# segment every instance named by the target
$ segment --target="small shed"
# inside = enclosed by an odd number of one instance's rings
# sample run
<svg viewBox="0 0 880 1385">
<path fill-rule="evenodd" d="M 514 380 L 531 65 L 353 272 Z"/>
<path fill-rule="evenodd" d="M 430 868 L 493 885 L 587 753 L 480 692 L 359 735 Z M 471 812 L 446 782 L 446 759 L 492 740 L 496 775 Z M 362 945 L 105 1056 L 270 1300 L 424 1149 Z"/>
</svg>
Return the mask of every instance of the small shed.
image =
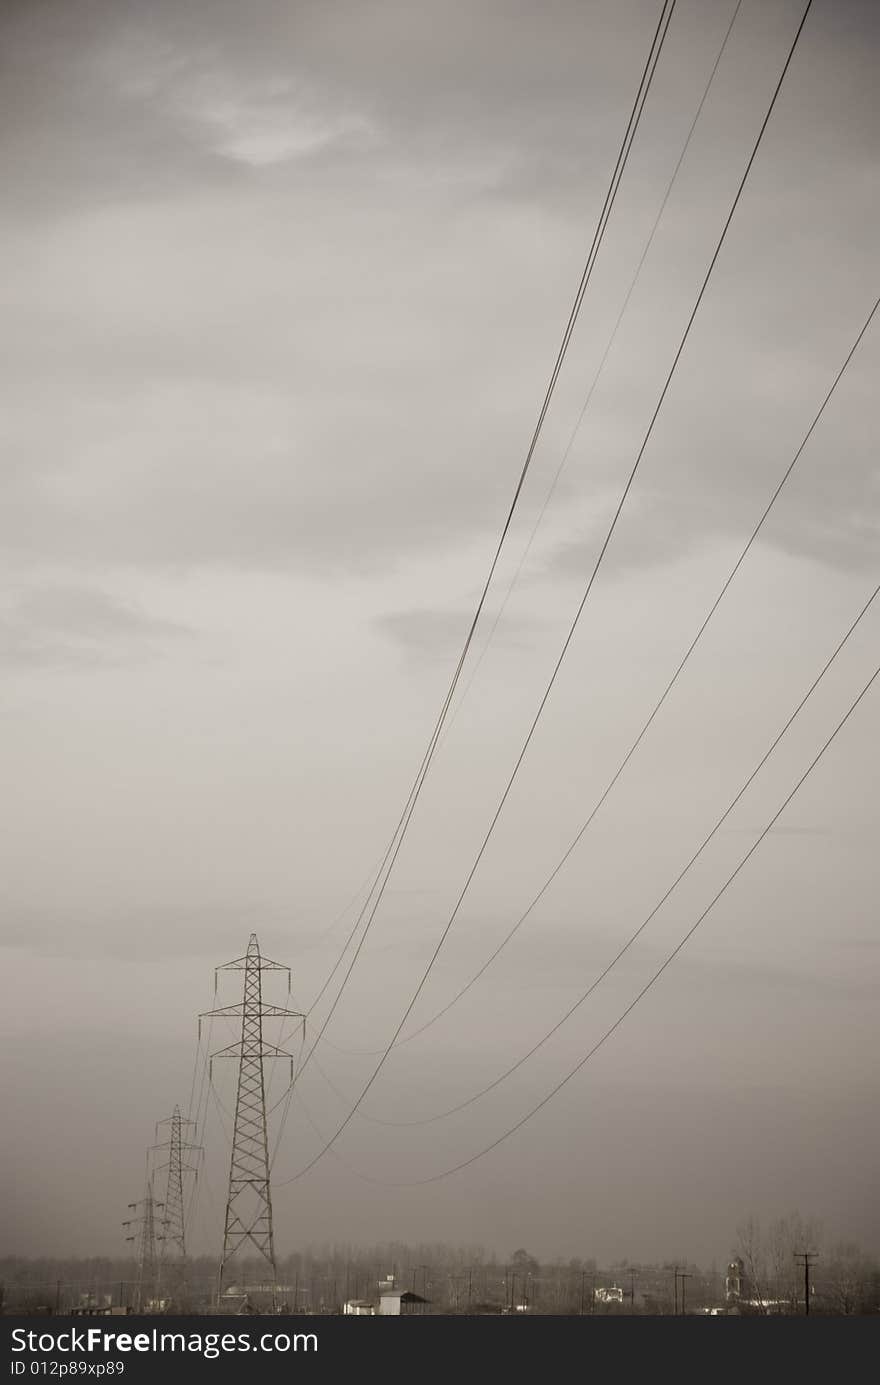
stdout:
<svg viewBox="0 0 880 1385">
<path fill-rule="evenodd" d="M 426 1307 L 431 1301 L 412 1291 L 399 1289 L 384 1290 L 380 1295 L 379 1304 L 379 1315 L 408 1315 L 424 1313 Z"/>
</svg>

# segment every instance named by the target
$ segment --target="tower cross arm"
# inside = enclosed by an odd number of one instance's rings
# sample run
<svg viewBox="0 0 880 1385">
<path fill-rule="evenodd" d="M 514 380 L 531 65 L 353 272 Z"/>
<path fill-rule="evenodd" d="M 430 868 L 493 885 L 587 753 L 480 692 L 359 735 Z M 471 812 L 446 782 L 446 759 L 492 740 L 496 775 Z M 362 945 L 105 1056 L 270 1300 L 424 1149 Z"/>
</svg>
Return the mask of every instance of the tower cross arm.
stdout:
<svg viewBox="0 0 880 1385">
<path fill-rule="evenodd" d="M 263 1018 L 287 1018 L 304 1019 L 307 1017 L 303 1013 L 287 1008 L 265 1003 L 261 1005 L 261 1013 Z"/>
<path fill-rule="evenodd" d="M 257 968 L 261 971 L 282 971 L 290 975 L 291 969 L 287 966 L 259 954 L 260 955 L 243 956 L 232 960 L 215 968 L 215 972 L 224 971 L 237 971 Z"/>
<path fill-rule="evenodd" d="M 175 1115 L 161 1120 L 156 1123 L 157 1131 L 160 1126 L 168 1124 L 173 1124 L 176 1120 L 181 1126 L 186 1125 L 196 1126 L 195 1120 L 176 1113 Z"/>
<path fill-rule="evenodd" d="M 259 1058 L 286 1058 L 295 1061 L 295 1055 L 274 1045 L 263 1042 L 259 1052 Z M 242 1058 L 242 1049 L 241 1040 L 236 1042 L 211 1054 L 211 1059 L 230 1057 L 231 1058 Z"/>
<path fill-rule="evenodd" d="M 243 1004 L 229 1005 L 205 1012 L 201 1012 L 198 1017 L 200 1023 L 205 1018 L 241 1018 L 243 1011 Z"/>
</svg>

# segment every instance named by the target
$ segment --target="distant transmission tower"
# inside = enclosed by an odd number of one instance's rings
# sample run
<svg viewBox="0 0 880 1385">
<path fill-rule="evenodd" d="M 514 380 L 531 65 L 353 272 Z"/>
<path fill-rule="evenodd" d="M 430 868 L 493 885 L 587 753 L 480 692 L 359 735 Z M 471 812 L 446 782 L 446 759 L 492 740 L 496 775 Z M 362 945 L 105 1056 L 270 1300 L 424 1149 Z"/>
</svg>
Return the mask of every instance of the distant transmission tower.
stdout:
<svg viewBox="0 0 880 1385">
<path fill-rule="evenodd" d="M 131 1210 L 143 1209 L 138 1216 L 123 1222 L 124 1227 L 135 1226 L 137 1230 L 126 1237 L 126 1241 L 137 1242 L 137 1278 L 133 1306 L 138 1313 L 148 1307 L 156 1299 L 157 1269 L 155 1216 L 155 1210 L 164 1206 L 154 1200 L 152 1178 L 148 1182 L 143 1200 L 127 1204 Z"/>
<path fill-rule="evenodd" d="M 167 1162 L 154 1167 L 154 1173 L 166 1172 L 166 1187 L 163 1215 L 160 1222 L 157 1284 L 161 1279 L 169 1290 L 179 1298 L 184 1294 L 186 1274 L 186 1251 L 184 1185 L 185 1174 L 198 1175 L 196 1166 L 187 1162 L 187 1155 L 201 1147 L 190 1143 L 185 1137 L 187 1128 L 196 1123 L 182 1116 L 179 1107 L 175 1106 L 173 1115 L 157 1124 L 157 1134 L 161 1126 L 169 1126 L 169 1138 L 166 1142 L 153 1146 L 153 1150 L 168 1150 Z"/>
<path fill-rule="evenodd" d="M 267 1262 L 272 1273 L 273 1300 L 277 1278 L 273 1231 L 264 1064 L 266 1059 L 289 1058 L 293 1080 L 293 1055 L 263 1040 L 263 1019 L 305 1019 L 299 1012 L 263 1002 L 261 980 L 263 971 L 286 971 L 290 993 L 290 968 L 261 956 L 256 933 L 251 933 L 246 954 L 215 970 L 215 995 L 218 971 L 244 971 L 243 1001 L 239 1004 L 215 1009 L 200 1016 L 200 1025 L 203 1018 L 241 1018 L 240 1040 L 211 1055 L 211 1062 L 218 1057 L 235 1057 L 239 1064 L 228 1192 L 225 1214 L 223 1246 L 218 1275 L 218 1301 L 222 1294 L 225 1268 L 231 1257 L 249 1242 Z"/>
</svg>

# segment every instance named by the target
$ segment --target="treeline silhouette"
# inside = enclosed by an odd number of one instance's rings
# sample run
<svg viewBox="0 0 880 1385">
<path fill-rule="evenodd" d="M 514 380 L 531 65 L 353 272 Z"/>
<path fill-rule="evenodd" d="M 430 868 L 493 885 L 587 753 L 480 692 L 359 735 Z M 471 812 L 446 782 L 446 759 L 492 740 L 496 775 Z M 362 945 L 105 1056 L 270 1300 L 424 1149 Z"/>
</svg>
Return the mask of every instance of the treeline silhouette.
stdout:
<svg viewBox="0 0 880 1385">
<path fill-rule="evenodd" d="M 590 1257 L 541 1261 L 521 1246 L 503 1257 L 479 1247 L 453 1247 L 442 1243 L 310 1246 L 279 1259 L 275 1281 L 259 1259 L 243 1259 L 227 1267 L 221 1311 L 236 1312 L 244 1305 L 290 1313 L 342 1313 L 346 1301 L 374 1302 L 389 1283 L 427 1299 L 426 1311 L 438 1313 L 532 1313 L 554 1315 L 804 1312 L 802 1283 L 789 1242 L 810 1234 L 818 1245 L 818 1232 L 797 1218 L 781 1219 L 762 1232 L 754 1217 L 742 1225 L 728 1261 L 705 1268 L 681 1258 L 647 1264 L 618 1260 L 603 1264 Z M 143 1311 L 177 1313 L 217 1310 L 217 1257 L 195 1256 L 184 1262 L 159 1256 L 155 1267 L 141 1267 L 134 1257 L 0 1257 L 0 1311 L 8 1313 L 70 1313 L 137 1306 Z M 819 1251 L 812 1267 L 811 1313 L 856 1314 L 880 1312 L 880 1263 L 854 1245 L 840 1244 Z"/>
</svg>

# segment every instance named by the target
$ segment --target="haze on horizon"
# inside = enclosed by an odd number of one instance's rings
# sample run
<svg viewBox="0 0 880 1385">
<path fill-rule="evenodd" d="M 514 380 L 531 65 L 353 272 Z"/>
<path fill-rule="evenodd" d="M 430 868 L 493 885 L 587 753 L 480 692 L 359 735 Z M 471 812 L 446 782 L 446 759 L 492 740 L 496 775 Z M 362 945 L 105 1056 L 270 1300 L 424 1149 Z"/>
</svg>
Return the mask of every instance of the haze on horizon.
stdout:
<svg viewBox="0 0 880 1385">
<path fill-rule="evenodd" d="M 214 1003 L 213 972 L 258 933 L 263 952 L 293 968 L 293 1000 L 306 1009 L 327 975 L 398 817 L 451 675 L 526 450 L 660 8 L 656 0 L 437 2 L 5 0 L 0 11 L 3 500 L 0 521 L 3 762 L 1 1247 L 9 1254 L 117 1254 L 157 1121 L 190 1099 L 198 1012 L 237 999 L 226 978 Z M 387 1044 L 453 905 L 538 703 L 650 416 L 799 20 L 796 0 L 744 0 L 652 249 L 522 575 L 437 758 L 361 960 L 290 1116 L 274 1172 L 278 1253 L 312 1242 L 449 1241 L 550 1256 L 725 1259 L 741 1218 L 800 1212 L 877 1253 L 880 703 L 875 689 L 688 947 L 594 1060 L 522 1131 L 462 1173 L 425 1187 L 400 1187 L 468 1157 L 536 1103 L 628 1004 L 763 828 L 873 669 L 880 644 L 880 609 L 872 610 L 723 831 L 623 963 L 550 1045 L 482 1102 L 443 1122 L 404 1129 L 357 1119 L 306 1179 L 280 1186 L 318 1150 L 371 1070 L 367 1051 Z M 567 847 L 673 671 L 816 411 L 878 293 L 880 8 L 864 0 L 816 1 L 630 499 L 514 791 L 413 1019 L 428 1020 L 482 964 Z M 880 577 L 879 328 L 874 324 L 682 680 L 576 853 L 508 949 L 457 1007 L 388 1061 L 363 1110 L 391 1121 L 433 1115 L 489 1081 L 551 1026 L 664 892 L 808 687 Z M 578 417 L 735 6 L 679 0 L 595 274 L 475 644 L 481 650 Z M 229 1118 L 211 1101 L 193 1251 L 215 1252 L 221 1234 Z M 219 1103 L 231 1101 L 230 1074 L 217 1073 Z"/>
</svg>

